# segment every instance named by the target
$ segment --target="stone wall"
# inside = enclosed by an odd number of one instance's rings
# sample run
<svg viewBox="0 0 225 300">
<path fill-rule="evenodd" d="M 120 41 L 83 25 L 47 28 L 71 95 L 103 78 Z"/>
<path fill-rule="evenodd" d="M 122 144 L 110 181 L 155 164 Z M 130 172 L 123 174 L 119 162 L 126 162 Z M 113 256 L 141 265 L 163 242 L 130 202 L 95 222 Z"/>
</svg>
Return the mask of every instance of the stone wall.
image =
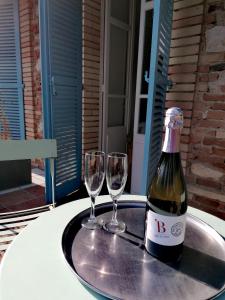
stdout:
<svg viewBox="0 0 225 300">
<path fill-rule="evenodd" d="M 198 66 L 197 81 L 195 93 L 191 126 L 190 144 L 189 151 L 187 177 L 189 184 L 190 204 L 225 219 L 225 41 L 225 1 L 207 0 L 204 6 L 204 16 Z"/>
</svg>

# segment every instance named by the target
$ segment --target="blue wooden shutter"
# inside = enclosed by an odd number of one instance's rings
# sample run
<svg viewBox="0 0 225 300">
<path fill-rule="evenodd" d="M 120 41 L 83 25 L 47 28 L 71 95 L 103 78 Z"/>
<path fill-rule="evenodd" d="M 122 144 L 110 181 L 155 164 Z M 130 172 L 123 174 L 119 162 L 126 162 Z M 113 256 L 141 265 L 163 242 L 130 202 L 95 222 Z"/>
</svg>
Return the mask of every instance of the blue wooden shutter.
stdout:
<svg viewBox="0 0 225 300">
<path fill-rule="evenodd" d="M 24 139 L 24 125 L 23 102 L 23 90 L 21 72 L 20 42 L 19 35 L 19 27 L 18 4 L 18 0 L 1 0 L 0 3 L 0 134 L 7 130 L 8 134 L 8 137 L 12 139 Z"/>
<path fill-rule="evenodd" d="M 152 179 L 157 166 L 161 151 L 162 130 L 164 118 L 164 107 L 166 91 L 168 83 L 167 78 L 171 34 L 173 7 L 173 0 L 154 0 L 154 15 L 153 19 L 152 42 L 149 77 L 148 98 L 146 124 L 144 154 L 142 185 L 142 194 L 146 194 L 148 186 Z"/>
<path fill-rule="evenodd" d="M 44 0 L 40 2 L 41 53 L 42 67 L 43 111 L 44 109 L 44 130 L 46 138 L 55 138 L 57 141 L 57 154 L 55 179 L 56 187 L 56 198 L 60 198 L 74 191 L 80 186 L 81 176 L 82 122 L 82 7 L 81 0 Z M 49 167 L 46 170 L 47 188 L 47 197 L 49 201 L 51 197 L 50 185 Z"/>
</svg>

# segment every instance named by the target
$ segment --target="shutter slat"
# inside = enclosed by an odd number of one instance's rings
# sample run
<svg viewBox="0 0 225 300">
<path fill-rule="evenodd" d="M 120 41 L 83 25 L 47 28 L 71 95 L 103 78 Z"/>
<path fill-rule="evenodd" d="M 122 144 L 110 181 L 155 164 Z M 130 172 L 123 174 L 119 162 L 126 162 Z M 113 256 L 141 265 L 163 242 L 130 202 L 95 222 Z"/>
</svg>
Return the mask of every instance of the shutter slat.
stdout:
<svg viewBox="0 0 225 300">
<path fill-rule="evenodd" d="M 7 131 L 12 139 L 20 139 L 24 138 L 24 131 L 23 108 L 22 90 L 21 65 L 19 38 L 19 29 L 18 6 L 18 1 L 10 0 L 6 1 L 1 1 L 0 6 L 0 109 L 4 117 L 3 123 L 0 119 L 0 133 Z"/>
<path fill-rule="evenodd" d="M 69 1 L 61 0 L 47 0 L 47 15 L 46 12 L 46 6 L 40 1 L 41 10 L 48 17 L 48 36 L 47 45 L 44 50 L 47 54 L 51 66 L 50 77 L 54 79 L 54 86 L 57 94 L 50 95 L 51 108 L 50 115 L 45 115 L 46 123 L 51 119 L 53 123 L 48 127 L 54 129 L 46 133 L 49 138 L 57 138 L 57 150 L 58 156 L 56 160 L 56 174 L 55 179 L 57 184 L 56 189 L 56 198 L 64 196 L 78 188 L 81 177 L 81 148 L 82 104 L 82 18 L 82 0 L 73 0 Z"/>
<path fill-rule="evenodd" d="M 146 128 L 145 137 L 143 173 L 142 182 L 142 193 L 146 194 L 148 186 L 152 180 L 161 150 L 162 130 L 163 126 L 165 99 L 167 84 L 167 74 L 169 59 L 169 53 L 171 36 L 173 5 L 173 0 L 162 0 L 160 1 L 154 1 L 154 14 L 153 21 L 152 40 L 153 40 L 151 52 L 151 61 L 150 70 L 148 102 L 147 107 L 146 124 L 150 124 Z"/>
</svg>

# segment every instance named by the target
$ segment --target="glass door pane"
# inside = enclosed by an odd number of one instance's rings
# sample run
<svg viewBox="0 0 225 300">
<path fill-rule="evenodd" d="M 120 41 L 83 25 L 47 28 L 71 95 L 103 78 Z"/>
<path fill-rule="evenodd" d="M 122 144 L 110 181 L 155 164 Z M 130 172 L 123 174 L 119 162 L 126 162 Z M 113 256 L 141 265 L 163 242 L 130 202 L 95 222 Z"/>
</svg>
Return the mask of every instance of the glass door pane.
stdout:
<svg viewBox="0 0 225 300">
<path fill-rule="evenodd" d="M 109 97 L 108 102 L 108 125 L 109 127 L 114 126 L 123 126 L 124 124 L 125 106 L 125 98 L 117 98 Z"/>
<path fill-rule="evenodd" d="M 130 9 L 129 8 L 130 0 L 112 0 L 111 3 L 111 16 L 121 21 L 127 23 L 125 24 L 129 24 L 129 13 Z"/>
<path fill-rule="evenodd" d="M 126 87 L 126 80 L 127 58 L 128 36 L 128 32 L 111 24 L 110 27 L 110 40 L 109 63 L 109 94 L 118 95 L 125 95 Z"/>
</svg>

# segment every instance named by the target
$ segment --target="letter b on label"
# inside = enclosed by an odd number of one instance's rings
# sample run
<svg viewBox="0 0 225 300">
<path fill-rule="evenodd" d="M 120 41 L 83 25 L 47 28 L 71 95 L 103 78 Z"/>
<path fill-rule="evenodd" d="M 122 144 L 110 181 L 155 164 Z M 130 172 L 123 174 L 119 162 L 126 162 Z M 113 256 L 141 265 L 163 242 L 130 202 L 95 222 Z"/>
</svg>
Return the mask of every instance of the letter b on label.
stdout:
<svg viewBox="0 0 225 300">
<path fill-rule="evenodd" d="M 157 229 L 158 233 L 162 233 L 166 232 L 165 223 L 156 219 L 155 220 L 157 225 Z"/>
</svg>

